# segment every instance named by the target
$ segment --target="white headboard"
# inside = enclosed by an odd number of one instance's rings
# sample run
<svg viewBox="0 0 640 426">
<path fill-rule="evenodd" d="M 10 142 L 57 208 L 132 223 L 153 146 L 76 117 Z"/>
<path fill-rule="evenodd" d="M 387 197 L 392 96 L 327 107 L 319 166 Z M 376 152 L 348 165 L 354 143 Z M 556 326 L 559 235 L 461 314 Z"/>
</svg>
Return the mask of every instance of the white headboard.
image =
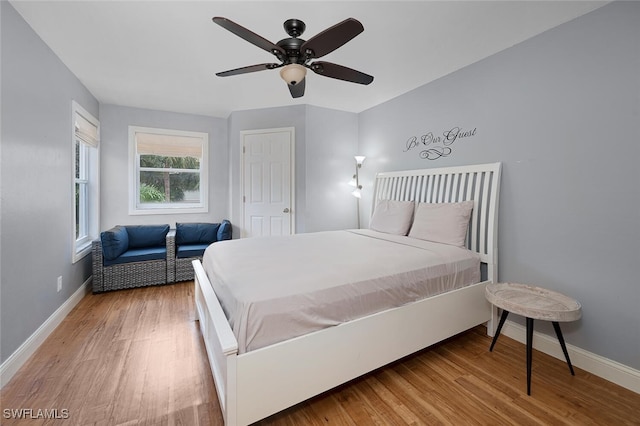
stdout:
<svg viewBox="0 0 640 426">
<path fill-rule="evenodd" d="M 392 172 L 381 172 L 376 175 L 372 212 L 379 200 L 385 199 L 434 203 L 444 203 L 474 200 L 474 207 L 467 237 L 467 247 L 480 254 L 482 262 L 487 263 L 487 279 L 497 282 L 497 242 L 499 193 L 501 170 L 501 162 L 488 164 Z"/>
</svg>

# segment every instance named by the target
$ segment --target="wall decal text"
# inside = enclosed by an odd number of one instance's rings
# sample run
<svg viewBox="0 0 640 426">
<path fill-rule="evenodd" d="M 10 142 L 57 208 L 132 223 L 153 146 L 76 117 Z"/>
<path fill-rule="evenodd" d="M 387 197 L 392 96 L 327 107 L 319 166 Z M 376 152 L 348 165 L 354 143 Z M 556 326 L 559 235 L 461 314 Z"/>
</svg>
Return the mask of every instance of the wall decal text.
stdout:
<svg viewBox="0 0 640 426">
<path fill-rule="evenodd" d="M 423 159 L 434 160 L 443 157 L 449 156 L 452 152 L 451 145 L 455 142 L 460 139 L 476 136 L 477 128 L 466 130 L 461 127 L 454 127 L 441 133 L 441 136 L 437 136 L 432 132 L 428 132 L 419 137 L 415 136 L 410 137 L 406 142 L 406 149 L 402 152 L 407 152 L 416 149 L 420 149 L 419 153 L 419 157 Z"/>
</svg>

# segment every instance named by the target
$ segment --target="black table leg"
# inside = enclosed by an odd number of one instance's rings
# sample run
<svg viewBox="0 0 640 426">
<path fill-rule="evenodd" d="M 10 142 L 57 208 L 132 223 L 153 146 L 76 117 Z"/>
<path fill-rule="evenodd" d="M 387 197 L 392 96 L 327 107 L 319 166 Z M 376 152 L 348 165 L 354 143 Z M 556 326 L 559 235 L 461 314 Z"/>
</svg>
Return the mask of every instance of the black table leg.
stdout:
<svg viewBox="0 0 640 426">
<path fill-rule="evenodd" d="M 526 322 L 527 345 L 526 350 L 527 372 L 527 395 L 530 395 L 531 383 L 531 375 L 532 353 L 532 347 L 534 322 L 533 318 L 526 317 Z"/>
<path fill-rule="evenodd" d="M 552 322 L 554 328 L 558 339 L 564 354 L 571 373 L 571 374 L 575 376 L 575 375 L 569 356 L 561 330 L 558 322 Z"/>
<path fill-rule="evenodd" d="M 492 341 L 490 348 L 490 352 L 492 351 L 500 333 L 509 313 L 508 311 L 503 309 L 502 312 L 498 327 Z"/>
</svg>

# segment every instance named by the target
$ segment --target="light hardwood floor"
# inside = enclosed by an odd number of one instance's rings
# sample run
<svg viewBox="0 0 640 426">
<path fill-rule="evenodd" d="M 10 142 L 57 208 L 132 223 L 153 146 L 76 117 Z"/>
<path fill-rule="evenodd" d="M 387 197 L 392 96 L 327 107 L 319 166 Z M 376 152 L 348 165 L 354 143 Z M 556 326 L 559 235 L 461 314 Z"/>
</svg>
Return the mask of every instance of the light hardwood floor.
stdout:
<svg viewBox="0 0 640 426">
<path fill-rule="evenodd" d="M 174 285 L 121 291 L 85 297 L 0 393 L 0 424 L 5 425 L 220 425 L 222 418 L 203 346 L 194 316 L 192 281 Z M 346 384 L 262 421 L 266 425 L 400 425 L 409 424 L 496 425 L 505 424 L 640 425 L 640 396 L 577 368 L 575 377 L 570 376 L 566 363 L 536 351 L 533 356 L 532 396 L 526 396 L 525 348 L 521 344 L 502 335 L 492 354 L 488 352 L 490 340 L 481 326 L 469 331 Z M 11 419 L 12 410 L 20 410 L 33 418 L 40 410 L 57 409 L 58 417 L 69 417 L 55 420 Z"/>
</svg>

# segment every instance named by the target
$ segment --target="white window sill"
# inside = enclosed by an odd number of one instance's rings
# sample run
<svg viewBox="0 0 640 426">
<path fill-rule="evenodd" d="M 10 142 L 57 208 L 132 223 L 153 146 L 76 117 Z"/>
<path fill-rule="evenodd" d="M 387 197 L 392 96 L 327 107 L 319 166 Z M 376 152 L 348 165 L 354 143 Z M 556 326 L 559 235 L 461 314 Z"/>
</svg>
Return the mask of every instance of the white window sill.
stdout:
<svg viewBox="0 0 640 426">
<path fill-rule="evenodd" d="M 208 207 L 196 207 L 192 208 L 167 208 L 145 209 L 129 209 L 129 215 L 149 215 L 160 214 L 169 215 L 171 214 L 208 213 Z"/>
<path fill-rule="evenodd" d="M 76 263 L 91 253 L 91 241 L 87 242 L 89 243 L 85 243 L 80 246 L 76 248 L 76 250 L 73 254 L 72 263 Z"/>
</svg>

